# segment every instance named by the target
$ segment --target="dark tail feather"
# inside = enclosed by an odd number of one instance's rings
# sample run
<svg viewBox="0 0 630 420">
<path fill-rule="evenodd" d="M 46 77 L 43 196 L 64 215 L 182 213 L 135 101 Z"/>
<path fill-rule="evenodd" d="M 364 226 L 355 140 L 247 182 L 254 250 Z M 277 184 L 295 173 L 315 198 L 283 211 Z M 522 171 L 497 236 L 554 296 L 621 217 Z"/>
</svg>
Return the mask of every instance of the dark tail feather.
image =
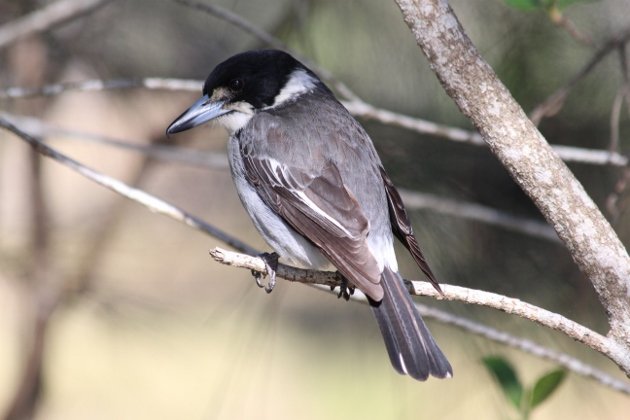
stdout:
<svg viewBox="0 0 630 420">
<path fill-rule="evenodd" d="M 408 374 L 415 379 L 423 381 L 430 375 L 440 378 L 452 377 L 452 369 L 450 364 L 435 342 L 431 334 L 417 311 L 400 275 L 386 267 L 382 276 L 382 284 L 384 291 L 384 296 L 381 302 L 371 302 L 372 308 L 383 336 L 392 365 L 400 374 Z"/>
</svg>

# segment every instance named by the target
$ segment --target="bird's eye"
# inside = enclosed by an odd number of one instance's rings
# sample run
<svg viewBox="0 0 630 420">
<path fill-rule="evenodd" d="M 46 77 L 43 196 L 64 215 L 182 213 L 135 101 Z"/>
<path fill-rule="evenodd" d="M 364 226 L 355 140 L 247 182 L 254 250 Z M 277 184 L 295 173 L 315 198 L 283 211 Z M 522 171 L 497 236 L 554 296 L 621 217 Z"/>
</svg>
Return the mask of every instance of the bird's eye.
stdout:
<svg viewBox="0 0 630 420">
<path fill-rule="evenodd" d="M 229 86 L 232 91 L 240 91 L 243 89 L 244 85 L 244 83 L 242 79 L 237 79 L 239 78 L 235 79 L 234 79 L 229 82 Z"/>
</svg>

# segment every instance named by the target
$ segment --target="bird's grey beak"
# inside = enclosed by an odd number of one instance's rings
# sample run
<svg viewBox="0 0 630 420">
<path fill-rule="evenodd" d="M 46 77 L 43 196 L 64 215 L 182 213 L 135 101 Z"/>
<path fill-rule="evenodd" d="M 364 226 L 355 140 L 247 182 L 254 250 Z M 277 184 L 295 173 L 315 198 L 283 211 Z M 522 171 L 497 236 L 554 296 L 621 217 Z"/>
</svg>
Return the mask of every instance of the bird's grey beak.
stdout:
<svg viewBox="0 0 630 420">
<path fill-rule="evenodd" d="M 171 124 L 166 130 L 166 134 L 169 135 L 181 132 L 193 128 L 232 111 L 228 109 L 222 108 L 226 101 L 218 100 L 216 101 L 209 98 L 208 95 L 204 95 L 198 100 L 187 110 L 174 121 Z"/>
</svg>

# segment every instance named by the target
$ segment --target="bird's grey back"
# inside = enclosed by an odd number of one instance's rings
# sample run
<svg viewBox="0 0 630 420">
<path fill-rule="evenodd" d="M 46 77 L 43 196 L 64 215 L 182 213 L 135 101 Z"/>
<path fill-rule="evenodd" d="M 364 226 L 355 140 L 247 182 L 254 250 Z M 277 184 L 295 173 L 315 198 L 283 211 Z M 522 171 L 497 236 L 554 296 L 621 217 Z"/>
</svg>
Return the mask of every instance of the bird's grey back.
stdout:
<svg viewBox="0 0 630 420">
<path fill-rule="evenodd" d="M 370 224 L 370 235 L 385 235 L 388 239 L 392 236 L 386 195 L 379 169 L 381 162 L 368 135 L 356 120 L 349 114 L 347 110 L 326 91 L 317 89 L 304 95 L 299 100 L 274 109 L 257 113 L 239 135 L 241 146 L 254 155 L 261 157 L 267 157 L 286 163 L 307 173 L 315 175 L 319 174 L 330 161 L 336 166 L 347 189 L 355 196 Z M 313 112 L 316 106 L 318 112 Z"/>
</svg>

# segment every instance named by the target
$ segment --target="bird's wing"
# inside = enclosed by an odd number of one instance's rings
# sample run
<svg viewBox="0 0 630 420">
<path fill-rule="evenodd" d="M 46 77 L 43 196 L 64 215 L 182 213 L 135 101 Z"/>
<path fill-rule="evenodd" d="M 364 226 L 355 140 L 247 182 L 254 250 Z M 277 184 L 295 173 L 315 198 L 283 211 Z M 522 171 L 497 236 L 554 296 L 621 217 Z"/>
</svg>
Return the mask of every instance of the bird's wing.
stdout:
<svg viewBox="0 0 630 420">
<path fill-rule="evenodd" d="M 284 164 L 273 158 L 266 156 L 256 156 L 249 153 L 243 153 L 243 160 L 246 177 L 265 203 L 284 219 L 290 226 L 318 247 L 333 264 L 350 282 L 376 301 L 380 301 L 383 296 L 383 290 L 380 284 L 381 272 L 376 261 L 369 250 L 366 239 L 369 231 L 369 222 L 352 192 L 347 189 L 336 166 L 330 161 L 326 163 L 314 174 L 299 168 Z"/>
<path fill-rule="evenodd" d="M 381 166 L 380 171 L 385 187 L 389 207 L 392 230 L 396 236 L 409 251 L 419 267 L 438 291 L 442 292 L 440 287 L 419 246 L 414 234 L 413 229 L 400 195 L 383 168 Z"/>
</svg>

